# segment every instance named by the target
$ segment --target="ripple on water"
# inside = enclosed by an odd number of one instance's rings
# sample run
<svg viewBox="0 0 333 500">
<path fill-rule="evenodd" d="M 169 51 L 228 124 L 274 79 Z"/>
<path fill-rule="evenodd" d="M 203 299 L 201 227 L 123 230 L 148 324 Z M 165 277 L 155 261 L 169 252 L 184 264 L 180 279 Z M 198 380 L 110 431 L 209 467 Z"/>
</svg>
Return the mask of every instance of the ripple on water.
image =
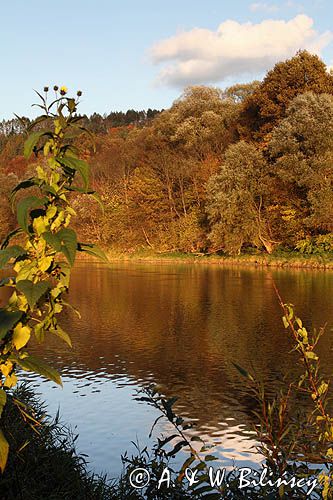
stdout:
<svg viewBox="0 0 333 500">
<path fill-rule="evenodd" d="M 202 437 L 222 465 L 239 464 L 254 465 L 262 460 L 254 451 L 257 444 L 253 427 L 255 422 L 252 411 L 255 407 L 243 380 L 233 366 L 233 361 L 249 370 L 254 366 L 257 373 L 274 389 L 284 373 L 295 370 L 295 365 L 287 353 L 291 349 L 285 332 L 281 332 L 280 313 L 272 283 L 273 277 L 285 301 L 294 303 L 306 325 L 320 325 L 324 320 L 333 325 L 333 273 L 313 273 L 220 268 L 212 266 L 170 265 L 157 266 L 114 265 L 107 268 L 83 263 L 73 270 L 71 301 L 81 311 L 82 321 L 66 310 L 62 326 L 71 333 L 74 348 L 70 350 L 52 338 L 46 346 L 33 346 L 33 352 L 60 369 L 64 382 L 63 390 L 30 373 L 27 377 L 47 401 L 51 413 L 55 415 L 59 407 L 64 422 L 71 424 L 79 434 L 77 443 L 79 451 L 89 454 L 92 470 L 117 474 L 121 471 L 120 455 L 126 450 L 135 451 L 130 442 L 138 440 L 142 447 L 149 443 L 148 435 L 151 426 L 158 414 L 154 408 L 135 400 L 136 391 L 155 383 L 167 397 L 177 396 L 176 411 L 196 424 L 190 433 Z M 329 336 L 320 351 L 323 367 L 331 367 L 333 359 L 333 337 Z M 155 433 L 172 431 L 167 423 L 160 423 Z"/>
</svg>

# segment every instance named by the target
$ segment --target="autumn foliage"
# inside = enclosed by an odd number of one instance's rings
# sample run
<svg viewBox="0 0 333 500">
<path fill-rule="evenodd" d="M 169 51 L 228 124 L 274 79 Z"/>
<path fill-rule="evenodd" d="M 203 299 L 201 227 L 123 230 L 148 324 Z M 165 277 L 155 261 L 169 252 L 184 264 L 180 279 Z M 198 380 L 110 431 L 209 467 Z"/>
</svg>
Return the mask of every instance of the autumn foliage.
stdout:
<svg viewBox="0 0 333 500">
<path fill-rule="evenodd" d="M 94 199 L 83 199 L 79 194 L 73 195 L 73 203 L 78 215 L 77 230 L 82 238 L 100 242 L 103 246 L 129 252 L 146 246 L 158 252 L 169 251 L 239 253 L 249 248 L 270 253 L 277 248 L 297 249 L 303 251 L 315 251 L 317 241 L 324 241 L 326 250 L 332 250 L 333 180 L 332 166 L 333 154 L 333 134 L 331 128 L 333 113 L 333 78 L 320 58 L 302 50 L 292 58 L 276 65 L 261 82 L 235 85 L 225 90 L 202 86 L 188 87 L 168 110 L 129 111 L 84 117 L 84 125 L 94 134 L 95 150 L 88 140 L 79 144 L 83 156 L 91 165 L 93 188 L 101 193 L 105 209 L 103 214 Z M 4 234 L 11 226 L 12 222 L 7 196 L 12 186 L 32 168 L 23 158 L 24 127 L 16 120 L 0 123 L 0 232 Z"/>
</svg>

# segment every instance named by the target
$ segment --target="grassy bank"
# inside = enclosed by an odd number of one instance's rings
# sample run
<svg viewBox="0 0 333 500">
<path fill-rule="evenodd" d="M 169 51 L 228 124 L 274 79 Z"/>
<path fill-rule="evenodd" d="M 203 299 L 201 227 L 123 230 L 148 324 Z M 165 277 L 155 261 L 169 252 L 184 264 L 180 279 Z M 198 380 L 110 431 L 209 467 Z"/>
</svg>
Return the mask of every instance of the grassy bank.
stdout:
<svg viewBox="0 0 333 500">
<path fill-rule="evenodd" d="M 235 265 L 258 267 L 291 268 L 318 269 L 333 269 L 333 254 L 331 253 L 310 255 L 297 252 L 280 252 L 272 255 L 264 254 L 243 254 L 235 256 L 220 255 L 216 254 L 211 255 L 199 254 L 189 254 L 177 252 L 169 252 L 161 253 L 146 249 L 139 250 L 132 252 L 123 252 L 111 249 L 106 250 L 110 262 L 116 262 L 120 261 L 133 262 L 160 263 L 179 263 L 202 264 L 210 264 L 230 266 Z"/>
<path fill-rule="evenodd" d="M 8 394 L 7 403 L 1 418 L 1 426 L 10 446 L 9 458 L 4 472 L 0 477 L 0 500 L 58 500 L 62 499 L 71 500 L 99 500 L 119 498 L 115 493 L 114 485 L 109 483 L 104 479 L 88 473 L 84 458 L 76 453 L 75 446 L 75 438 L 67 427 L 61 424 L 58 418 L 53 420 L 45 415 L 45 406 L 29 387 L 23 385 L 17 388 L 12 395 Z"/>
</svg>

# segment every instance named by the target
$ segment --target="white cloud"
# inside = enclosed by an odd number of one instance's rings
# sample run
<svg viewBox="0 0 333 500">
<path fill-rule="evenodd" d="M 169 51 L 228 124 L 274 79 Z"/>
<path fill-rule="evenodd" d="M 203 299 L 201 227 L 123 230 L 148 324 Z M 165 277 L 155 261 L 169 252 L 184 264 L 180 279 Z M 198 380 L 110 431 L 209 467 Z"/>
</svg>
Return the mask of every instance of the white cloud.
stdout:
<svg viewBox="0 0 333 500">
<path fill-rule="evenodd" d="M 293 0 L 287 0 L 284 2 L 279 2 L 279 4 L 275 3 L 262 2 L 262 1 L 252 3 L 249 7 L 250 11 L 257 13 L 275 13 L 284 9 L 292 9 L 297 12 L 304 12 L 305 8 L 303 4 L 297 1 Z M 312 0 L 312 4 L 315 5 L 322 0 Z"/>
<path fill-rule="evenodd" d="M 313 27 L 313 19 L 301 13 L 289 21 L 281 20 L 265 20 L 257 24 L 248 22 L 242 24 L 236 21 L 228 20 L 221 23 L 216 31 L 200 28 L 195 28 L 189 31 L 180 33 L 157 43 L 153 46 L 150 52 L 152 60 L 155 64 L 168 63 L 160 72 L 158 78 L 158 82 L 170 85 L 183 86 L 189 84 L 218 82 L 227 79 L 247 75 L 255 75 L 265 71 L 274 65 L 277 61 L 282 60 L 294 55 L 297 50 L 305 48 L 311 52 L 319 54 L 333 39 L 333 33 L 329 31 L 319 34 Z"/>
<path fill-rule="evenodd" d="M 269 13 L 275 12 L 279 10 L 279 7 L 275 4 L 271 4 L 263 2 L 255 2 L 250 5 L 250 10 L 254 12 L 258 12 L 259 11 Z"/>
</svg>

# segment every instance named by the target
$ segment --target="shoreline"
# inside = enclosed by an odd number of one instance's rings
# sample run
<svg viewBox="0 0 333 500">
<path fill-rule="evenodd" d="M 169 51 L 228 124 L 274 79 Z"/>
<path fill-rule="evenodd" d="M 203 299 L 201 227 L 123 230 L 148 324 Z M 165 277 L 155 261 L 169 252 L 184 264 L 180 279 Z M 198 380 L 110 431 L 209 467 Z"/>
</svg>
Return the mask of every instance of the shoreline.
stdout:
<svg viewBox="0 0 333 500">
<path fill-rule="evenodd" d="M 258 268 L 284 268 L 322 270 L 333 270 L 333 256 L 308 256 L 291 254 L 281 255 L 252 255 L 228 256 L 206 255 L 191 254 L 171 253 L 166 252 L 162 253 L 140 251 L 131 253 L 127 252 L 118 252 L 110 250 L 104 250 L 109 259 L 110 263 L 119 262 L 171 264 L 173 263 L 182 264 L 193 264 L 198 265 L 202 264 L 209 265 L 211 264 L 223 266 L 246 266 Z M 86 257 L 82 256 L 85 261 Z"/>
</svg>

